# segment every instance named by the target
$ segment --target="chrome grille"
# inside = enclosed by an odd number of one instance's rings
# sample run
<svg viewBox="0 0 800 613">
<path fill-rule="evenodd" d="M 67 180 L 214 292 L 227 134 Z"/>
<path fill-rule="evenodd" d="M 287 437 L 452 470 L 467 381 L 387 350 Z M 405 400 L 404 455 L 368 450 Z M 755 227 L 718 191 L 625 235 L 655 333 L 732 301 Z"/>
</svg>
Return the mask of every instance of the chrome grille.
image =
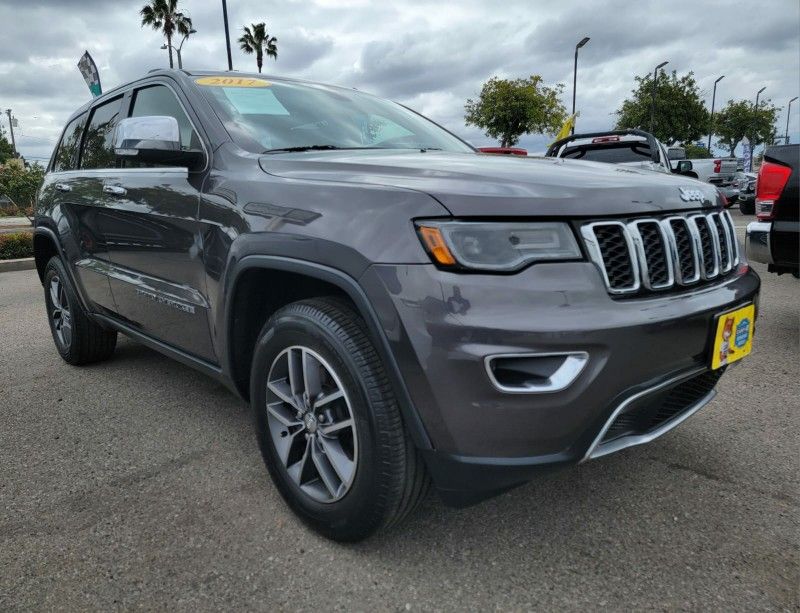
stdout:
<svg viewBox="0 0 800 613">
<path fill-rule="evenodd" d="M 680 286 L 688 286 L 704 280 L 711 280 L 729 272 L 738 264 L 738 248 L 732 219 L 727 211 L 704 214 L 696 214 L 658 219 L 653 218 L 635 219 L 627 222 L 613 221 L 592 222 L 582 226 L 581 232 L 591 259 L 600 269 L 609 292 L 613 294 L 630 294 L 643 290 L 665 290 Z"/>
</svg>

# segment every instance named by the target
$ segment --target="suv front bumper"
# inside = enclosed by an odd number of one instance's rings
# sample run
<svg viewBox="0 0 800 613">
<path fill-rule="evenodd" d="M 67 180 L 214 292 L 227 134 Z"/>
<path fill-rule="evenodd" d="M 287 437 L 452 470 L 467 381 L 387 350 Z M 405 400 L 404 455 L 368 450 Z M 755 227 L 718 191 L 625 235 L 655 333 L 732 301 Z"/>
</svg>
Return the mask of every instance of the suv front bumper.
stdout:
<svg viewBox="0 0 800 613">
<path fill-rule="evenodd" d="M 538 472 L 593 457 L 616 410 L 670 389 L 677 383 L 708 371 L 713 324 L 718 313 L 756 300 L 760 282 L 754 271 L 736 272 L 711 285 L 653 297 L 611 299 L 593 263 L 537 264 L 514 275 L 455 274 L 438 270 L 433 265 L 373 265 L 360 280 L 379 317 L 412 400 L 434 447 L 424 451 L 432 477 L 448 501 L 462 504 L 520 484 Z M 485 359 L 491 355 L 584 353 L 589 359 L 568 387 L 555 391 L 510 393 L 495 386 L 487 373 Z M 711 400 L 710 391 L 680 413 L 684 416 Z M 645 441 L 655 437 L 646 432 L 634 444 Z"/>
</svg>

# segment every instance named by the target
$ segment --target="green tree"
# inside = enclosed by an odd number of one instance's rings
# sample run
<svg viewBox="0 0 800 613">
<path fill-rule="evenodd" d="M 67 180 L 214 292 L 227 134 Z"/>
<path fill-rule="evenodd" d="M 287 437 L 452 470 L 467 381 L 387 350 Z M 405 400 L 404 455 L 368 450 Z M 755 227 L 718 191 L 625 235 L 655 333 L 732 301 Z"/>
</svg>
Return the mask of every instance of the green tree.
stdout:
<svg viewBox="0 0 800 613">
<path fill-rule="evenodd" d="M 266 24 L 263 22 L 242 27 L 244 33 L 238 40 L 241 50 L 248 54 L 255 53 L 258 72 L 262 73 L 263 59 L 264 55 L 277 60 L 277 38 L 269 35 L 266 30 Z"/>
<path fill-rule="evenodd" d="M 685 143 L 681 145 L 685 149 L 686 158 L 691 159 L 704 159 L 712 157 L 711 153 L 708 150 L 705 146 L 692 143 Z"/>
<path fill-rule="evenodd" d="M 714 132 L 719 138 L 717 145 L 729 150 L 731 156 L 735 155 L 735 149 L 742 139 L 747 136 L 753 147 L 763 143 L 770 144 L 776 139 L 775 123 L 778 117 L 779 109 L 768 100 L 761 101 L 758 108 L 748 100 L 729 100 L 725 107 L 714 118 Z"/>
<path fill-rule="evenodd" d="M 7 140 L 4 129 L 0 125 L 0 165 L 4 164 L 7 160 L 14 157 L 13 153 L 13 149 L 11 143 Z"/>
<path fill-rule="evenodd" d="M 156 30 L 161 30 L 167 39 L 170 68 L 173 68 L 173 54 L 172 39 L 176 32 L 183 36 L 188 36 L 192 28 L 192 22 L 190 18 L 177 10 L 178 0 L 152 0 L 140 10 L 141 26 L 149 26 Z"/>
<path fill-rule="evenodd" d="M 479 97 L 475 100 L 467 99 L 465 106 L 465 123 L 484 129 L 487 136 L 501 141 L 501 147 L 515 146 L 523 134 L 536 133 L 556 134 L 566 119 L 566 110 L 559 98 L 563 90 L 562 83 L 550 88 L 542 84 L 542 76 L 532 74 L 529 78 L 510 80 L 493 77 L 483 84 Z"/>
<path fill-rule="evenodd" d="M 30 212 L 35 202 L 36 194 L 43 181 L 44 169 L 40 164 L 32 164 L 28 169 L 16 164 L 8 164 L 0 168 L 0 196 L 6 196 L 24 212 Z"/>
<path fill-rule="evenodd" d="M 653 75 L 634 77 L 637 84 L 632 91 L 632 97 L 625 100 L 617 111 L 616 129 L 636 128 L 652 132 L 658 139 L 667 144 L 682 143 L 695 141 L 708 132 L 709 116 L 701 98 L 701 93 L 692 72 L 678 78 L 676 70 L 670 74 L 661 71 L 656 80 L 656 98 L 654 127 L 650 129 L 651 112 L 653 91 Z"/>
</svg>

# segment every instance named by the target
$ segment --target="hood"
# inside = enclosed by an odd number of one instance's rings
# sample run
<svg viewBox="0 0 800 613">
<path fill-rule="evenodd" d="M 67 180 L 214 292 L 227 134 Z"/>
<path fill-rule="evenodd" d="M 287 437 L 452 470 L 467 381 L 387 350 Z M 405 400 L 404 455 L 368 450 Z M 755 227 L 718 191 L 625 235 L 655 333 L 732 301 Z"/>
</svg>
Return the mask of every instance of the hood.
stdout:
<svg viewBox="0 0 800 613">
<path fill-rule="evenodd" d="M 611 164 L 552 158 L 538 158 L 484 154 L 407 150 L 336 150 L 330 151 L 275 154 L 260 157 L 259 162 L 265 172 L 285 178 L 388 186 L 424 192 L 435 198 L 455 216 L 561 216 L 580 217 L 653 214 L 694 209 L 704 206 L 718 206 L 718 196 L 715 187 L 690 178 Z M 695 199 L 684 200 L 690 192 Z"/>
</svg>

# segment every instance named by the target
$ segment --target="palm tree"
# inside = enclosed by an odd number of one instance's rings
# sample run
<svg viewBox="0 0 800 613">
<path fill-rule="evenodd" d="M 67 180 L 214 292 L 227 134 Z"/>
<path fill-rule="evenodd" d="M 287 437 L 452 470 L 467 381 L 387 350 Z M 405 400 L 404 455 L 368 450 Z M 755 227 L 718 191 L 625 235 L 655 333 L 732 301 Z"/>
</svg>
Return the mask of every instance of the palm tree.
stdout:
<svg viewBox="0 0 800 613">
<path fill-rule="evenodd" d="M 256 24 L 252 24 L 243 28 L 244 33 L 238 40 L 241 50 L 248 54 L 255 53 L 258 70 L 261 74 L 264 54 L 277 60 L 277 38 L 270 36 L 266 31 L 266 24 L 262 22 Z"/>
<path fill-rule="evenodd" d="M 192 30 L 192 22 L 190 18 L 177 10 L 178 0 L 152 0 L 140 10 L 141 20 L 141 27 L 150 26 L 155 30 L 162 30 L 167 40 L 167 47 L 169 51 L 169 58 L 170 68 L 173 68 L 173 56 L 172 37 L 176 32 L 184 36 L 189 36 Z"/>
</svg>

